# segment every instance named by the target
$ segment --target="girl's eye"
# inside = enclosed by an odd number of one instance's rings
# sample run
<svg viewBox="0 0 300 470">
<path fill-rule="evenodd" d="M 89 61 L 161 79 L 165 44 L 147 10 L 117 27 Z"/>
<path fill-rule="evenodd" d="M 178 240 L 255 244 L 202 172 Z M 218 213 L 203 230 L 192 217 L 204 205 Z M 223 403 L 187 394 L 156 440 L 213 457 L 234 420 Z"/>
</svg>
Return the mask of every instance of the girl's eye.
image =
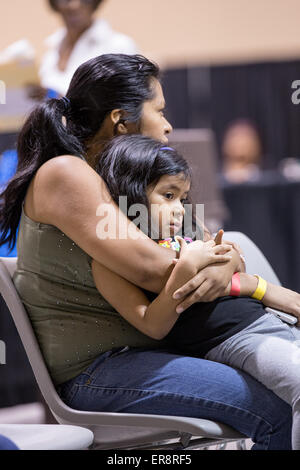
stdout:
<svg viewBox="0 0 300 470">
<path fill-rule="evenodd" d="M 165 195 L 164 195 L 166 199 L 172 199 L 173 195 L 172 193 L 165 193 Z"/>
<path fill-rule="evenodd" d="M 182 205 L 187 204 L 188 200 L 187 198 L 183 199 L 182 198 L 181 203 Z"/>
</svg>

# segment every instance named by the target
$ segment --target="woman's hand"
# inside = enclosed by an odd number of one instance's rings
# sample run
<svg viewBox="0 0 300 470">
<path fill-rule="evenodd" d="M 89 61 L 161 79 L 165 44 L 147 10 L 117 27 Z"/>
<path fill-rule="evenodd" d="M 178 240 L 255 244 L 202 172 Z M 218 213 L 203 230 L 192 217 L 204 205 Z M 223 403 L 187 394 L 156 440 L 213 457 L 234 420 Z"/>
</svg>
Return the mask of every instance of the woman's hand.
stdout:
<svg viewBox="0 0 300 470">
<path fill-rule="evenodd" d="M 205 267 L 188 282 L 179 289 L 176 290 L 173 295 L 174 299 L 182 299 L 182 302 L 178 306 L 182 312 L 196 302 L 209 302 L 214 300 L 219 297 L 227 295 L 230 290 L 232 275 L 237 272 L 240 265 L 240 256 L 234 248 L 226 254 L 232 256 L 231 262 L 212 264 Z"/>
<path fill-rule="evenodd" d="M 228 290 L 233 273 L 232 267 L 229 262 L 223 265 L 217 264 L 210 265 L 203 269 L 187 283 L 174 293 L 174 299 L 180 299 L 184 300 L 177 306 L 185 310 L 196 302 L 210 302 L 221 296 L 228 295 Z"/>
<path fill-rule="evenodd" d="M 229 262 L 223 263 L 214 263 L 208 265 L 199 272 L 189 281 L 180 288 L 175 291 L 173 297 L 175 299 L 182 299 L 182 301 L 177 308 L 183 311 L 196 302 L 207 302 L 212 301 L 221 296 L 227 295 L 230 290 L 232 276 L 236 269 L 237 265 L 240 261 L 239 256 L 235 249 L 226 245 L 217 245 L 221 250 L 226 248 L 226 256 L 231 256 L 232 258 Z M 211 239 L 208 243 L 213 242 L 211 245 L 215 242 Z M 194 242 L 187 246 L 187 248 L 191 246 Z"/>
</svg>

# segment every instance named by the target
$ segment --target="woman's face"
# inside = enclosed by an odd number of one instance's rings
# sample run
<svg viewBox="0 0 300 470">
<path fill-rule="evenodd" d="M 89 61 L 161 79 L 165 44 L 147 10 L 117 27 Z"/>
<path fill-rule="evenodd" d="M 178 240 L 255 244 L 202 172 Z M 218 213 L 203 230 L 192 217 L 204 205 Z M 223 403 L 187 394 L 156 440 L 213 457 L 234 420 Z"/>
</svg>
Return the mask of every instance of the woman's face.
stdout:
<svg viewBox="0 0 300 470">
<path fill-rule="evenodd" d="M 79 32 L 84 30 L 88 28 L 91 24 L 94 11 L 94 4 L 93 0 L 56 0 L 56 4 L 57 12 L 61 15 L 64 22 L 67 28 L 78 30 Z"/>
<path fill-rule="evenodd" d="M 145 136 L 161 141 L 163 143 L 168 143 L 168 135 L 172 130 L 172 126 L 167 120 L 164 115 L 165 101 L 161 85 L 157 79 L 153 78 L 151 84 L 153 91 L 153 98 L 150 100 L 144 102 L 142 110 L 142 114 L 140 122 L 140 133 Z"/>
<path fill-rule="evenodd" d="M 168 143 L 168 135 L 172 130 L 172 126 L 167 120 L 164 115 L 165 101 L 161 85 L 157 79 L 152 78 L 153 98 L 144 102 L 142 109 L 142 114 L 139 123 L 125 121 L 126 126 L 121 133 L 119 126 L 118 130 L 118 134 L 124 133 L 133 134 L 139 133 L 145 136 L 155 139 L 164 143 Z M 112 114 L 116 111 L 119 113 L 119 110 L 114 110 L 105 119 L 99 131 L 87 145 L 88 149 L 86 153 L 86 159 L 90 162 L 91 166 L 95 167 L 95 156 L 99 154 L 103 148 L 104 143 L 116 135 L 114 131 L 115 126 L 120 118 L 119 114 L 115 121 L 112 117 Z"/>
</svg>

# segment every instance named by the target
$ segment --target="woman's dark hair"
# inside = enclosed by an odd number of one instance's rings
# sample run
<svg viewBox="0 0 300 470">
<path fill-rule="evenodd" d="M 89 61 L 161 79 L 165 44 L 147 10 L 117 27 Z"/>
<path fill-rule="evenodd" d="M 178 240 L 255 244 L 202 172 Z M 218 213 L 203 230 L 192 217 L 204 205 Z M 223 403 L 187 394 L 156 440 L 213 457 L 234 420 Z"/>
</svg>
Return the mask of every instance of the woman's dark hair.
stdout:
<svg viewBox="0 0 300 470">
<path fill-rule="evenodd" d="M 98 8 L 101 3 L 103 3 L 103 0 L 90 0 L 90 2 L 93 6 L 94 11 Z M 58 9 L 57 0 L 48 0 L 50 6 L 54 11 L 58 11 Z"/>
<path fill-rule="evenodd" d="M 73 77 L 66 95 L 67 99 L 51 99 L 37 106 L 29 116 L 20 133 L 17 146 L 18 156 L 18 163 L 17 172 L 0 196 L 0 246 L 8 242 L 10 249 L 14 246 L 23 203 L 30 181 L 38 169 L 47 161 L 57 156 L 64 155 L 72 155 L 81 156 L 85 154 L 88 142 L 96 135 L 108 114 L 115 109 L 122 109 L 125 120 L 139 124 L 143 103 L 153 98 L 152 78 L 159 78 L 159 67 L 141 55 L 107 54 L 88 60 L 78 68 Z"/>
<path fill-rule="evenodd" d="M 127 209 L 136 204 L 141 204 L 149 209 L 149 205 L 146 193 L 148 186 L 157 183 L 162 176 L 167 175 L 175 175 L 182 173 L 186 179 L 191 180 L 191 171 L 185 159 L 174 149 L 164 146 L 162 143 L 148 137 L 140 135 L 126 135 L 113 138 L 109 143 L 108 142 L 100 156 L 95 169 L 105 182 L 112 197 L 116 204 L 119 205 L 119 196 L 127 196 Z M 135 216 L 131 216 L 126 213 L 129 219 L 134 220 Z"/>
</svg>

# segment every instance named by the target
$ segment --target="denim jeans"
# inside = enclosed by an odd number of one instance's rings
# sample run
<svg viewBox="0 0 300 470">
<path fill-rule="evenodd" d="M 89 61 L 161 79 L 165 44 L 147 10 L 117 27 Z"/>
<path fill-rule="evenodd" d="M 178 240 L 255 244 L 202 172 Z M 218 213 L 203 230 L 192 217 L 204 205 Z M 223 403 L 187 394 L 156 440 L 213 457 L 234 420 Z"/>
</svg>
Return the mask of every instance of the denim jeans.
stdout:
<svg viewBox="0 0 300 470">
<path fill-rule="evenodd" d="M 293 450 L 300 450 L 300 348 L 300 328 L 289 325 L 281 320 L 271 313 L 267 313 L 221 344 L 209 351 L 206 357 L 210 360 L 222 363 L 237 368 L 246 372 L 263 384 L 291 406 L 293 411 L 292 444 Z"/>
<path fill-rule="evenodd" d="M 214 420 L 227 424 L 254 440 L 253 450 L 291 450 L 291 438 L 292 416 L 290 406 L 246 373 L 234 369 L 228 366 L 199 358 L 179 355 L 171 351 L 163 350 L 149 350 L 125 347 L 113 349 L 102 354 L 80 375 L 58 387 L 58 391 L 63 401 L 73 408 L 81 410 L 126 413 L 139 413 L 184 416 Z"/>
<path fill-rule="evenodd" d="M 1 435 L 0 436 L 0 450 L 19 450 L 19 449 L 15 443 L 5 436 Z"/>
</svg>

